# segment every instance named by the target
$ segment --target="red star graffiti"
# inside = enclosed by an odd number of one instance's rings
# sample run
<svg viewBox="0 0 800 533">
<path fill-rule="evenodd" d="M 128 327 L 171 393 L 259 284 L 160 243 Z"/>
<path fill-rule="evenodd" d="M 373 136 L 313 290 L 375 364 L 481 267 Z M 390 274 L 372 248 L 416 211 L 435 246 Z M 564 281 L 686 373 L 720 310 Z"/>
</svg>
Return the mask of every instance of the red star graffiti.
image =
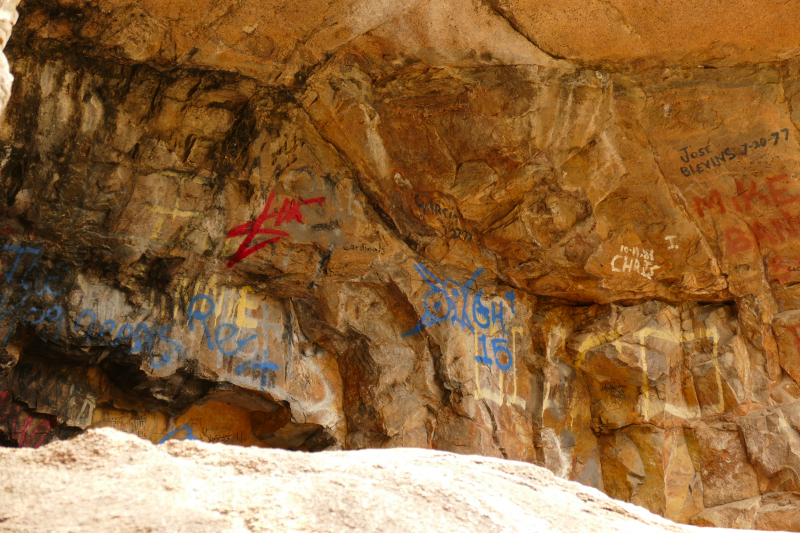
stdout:
<svg viewBox="0 0 800 533">
<path fill-rule="evenodd" d="M 289 233 L 275 228 L 293 220 L 302 223 L 301 207 L 315 203 L 322 206 L 327 197 L 320 197 L 296 201 L 286 197 L 281 207 L 270 212 L 270 208 L 275 195 L 274 189 L 269 195 L 263 211 L 255 221 L 246 223 L 233 228 L 227 235 L 228 239 L 246 234 L 245 239 L 227 264 L 227 268 L 231 268 L 237 263 L 268 245 L 278 241 L 284 237 L 288 237 Z M 260 234 L 275 236 L 251 246 L 252 241 Z M 274 219 L 274 228 L 262 228 L 262 225 L 270 219 Z"/>
</svg>

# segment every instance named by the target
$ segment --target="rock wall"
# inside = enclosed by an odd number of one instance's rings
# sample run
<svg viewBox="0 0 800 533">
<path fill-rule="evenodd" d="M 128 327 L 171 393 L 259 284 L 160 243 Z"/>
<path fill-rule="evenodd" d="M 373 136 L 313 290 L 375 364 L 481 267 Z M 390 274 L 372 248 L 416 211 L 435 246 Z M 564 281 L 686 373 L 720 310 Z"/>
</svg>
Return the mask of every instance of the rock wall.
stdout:
<svg viewBox="0 0 800 533">
<path fill-rule="evenodd" d="M 189 439 L 300 450 L 420 447 L 528 461 L 679 522 L 800 531 L 800 253 L 794 249 L 800 235 L 800 55 L 799 3 L 729 2 L 717 12 L 685 2 L 444 0 L 300 2 L 267 1 L 25 0 L 7 50 L 16 80 L 0 129 L 0 228 L 3 264 L 0 309 L 0 432 L 6 445 L 36 447 L 92 427 L 112 426 L 150 440 Z"/>
</svg>

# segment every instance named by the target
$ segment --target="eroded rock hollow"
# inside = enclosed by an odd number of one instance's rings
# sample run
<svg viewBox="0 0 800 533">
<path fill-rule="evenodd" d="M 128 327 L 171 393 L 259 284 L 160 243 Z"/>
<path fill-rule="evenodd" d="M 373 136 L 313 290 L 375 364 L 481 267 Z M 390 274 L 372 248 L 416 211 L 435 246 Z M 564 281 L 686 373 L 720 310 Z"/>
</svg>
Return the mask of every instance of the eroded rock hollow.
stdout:
<svg viewBox="0 0 800 533">
<path fill-rule="evenodd" d="M 37 447 L 93 427 L 112 426 L 153 441 L 188 439 L 300 450 L 420 447 L 528 461 L 677 521 L 731 527 L 800 530 L 800 95 L 800 2 L 661 3 L 629 0 L 442 0 L 291 2 L 280 0 L 24 0 L 6 50 L 15 82 L 0 127 L 0 344 L 0 436 L 8 446 Z M 0 38 L 15 22 L 14 2 L 0 1 Z M 10 77 L 0 74 L 1 99 Z"/>
</svg>

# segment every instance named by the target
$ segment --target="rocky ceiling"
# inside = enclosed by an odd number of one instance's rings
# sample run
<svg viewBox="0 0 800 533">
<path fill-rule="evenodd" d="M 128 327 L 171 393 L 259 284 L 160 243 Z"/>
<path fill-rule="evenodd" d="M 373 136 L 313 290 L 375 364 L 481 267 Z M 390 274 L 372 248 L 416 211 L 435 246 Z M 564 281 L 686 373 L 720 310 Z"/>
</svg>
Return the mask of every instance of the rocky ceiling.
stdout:
<svg viewBox="0 0 800 533">
<path fill-rule="evenodd" d="M 306 450 L 409 446 L 526 460 L 677 521 L 731 527 L 800 530 L 800 188 L 800 2 L 645 0 L 379 0 L 310 1 L 228 0 L 24 0 L 6 50 L 15 82 L 0 128 L 0 236 L 2 243 L 0 430 L 6 445 L 35 447 L 98 426 L 114 426 L 158 443 L 173 438 Z M 16 1 L 2 0 L 0 30 L 10 30 Z"/>
</svg>

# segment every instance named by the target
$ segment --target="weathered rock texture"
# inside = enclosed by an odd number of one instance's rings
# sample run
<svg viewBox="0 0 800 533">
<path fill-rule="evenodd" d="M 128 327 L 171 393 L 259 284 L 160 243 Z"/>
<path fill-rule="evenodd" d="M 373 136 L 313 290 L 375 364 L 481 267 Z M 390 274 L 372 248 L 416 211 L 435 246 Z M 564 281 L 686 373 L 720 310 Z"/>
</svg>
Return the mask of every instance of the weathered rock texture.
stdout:
<svg viewBox="0 0 800 533">
<path fill-rule="evenodd" d="M 55 443 L 40 450 L 13 451 L 0 449 L 0 532 L 120 532 L 137 531 L 214 532 L 387 532 L 462 532 L 467 531 L 561 533 L 699 533 L 707 530 L 673 523 L 636 506 L 612 500 L 597 490 L 557 478 L 549 470 L 530 464 L 417 449 L 372 450 L 310 454 L 280 450 L 244 449 L 218 444 L 172 441 L 158 448 L 135 437 L 108 428 L 89 431 L 72 441 Z"/>
<path fill-rule="evenodd" d="M 155 442 L 184 438 L 300 450 L 420 447 L 528 461 L 679 522 L 800 530 L 800 27 L 800 2 L 663 2 L 623 0 L 342 0 L 329 2 L 262 0 L 24 0 L 7 50 L 16 80 L 0 129 L 0 284 L 0 431 L 6 445 L 34 447 L 102 425 L 125 430 Z"/>
</svg>

